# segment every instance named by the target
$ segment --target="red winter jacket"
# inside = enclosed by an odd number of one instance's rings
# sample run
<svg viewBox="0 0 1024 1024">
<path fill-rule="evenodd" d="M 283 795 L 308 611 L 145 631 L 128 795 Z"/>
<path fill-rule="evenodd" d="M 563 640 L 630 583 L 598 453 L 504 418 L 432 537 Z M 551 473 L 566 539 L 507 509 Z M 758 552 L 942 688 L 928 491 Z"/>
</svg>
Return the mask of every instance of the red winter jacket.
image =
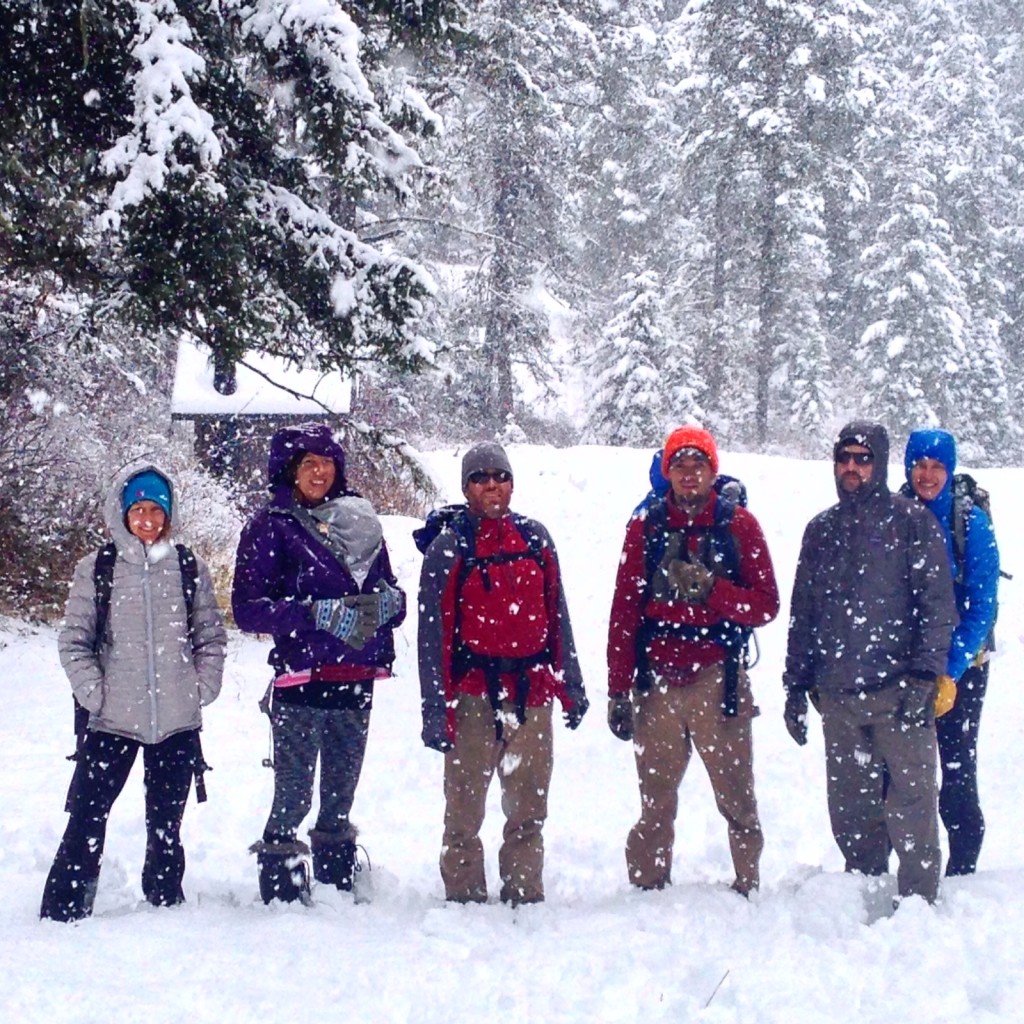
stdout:
<svg viewBox="0 0 1024 1024">
<path fill-rule="evenodd" d="M 524 658 L 541 653 L 541 664 L 529 670 L 528 707 L 544 706 L 556 698 L 568 709 L 585 696 L 555 549 L 547 530 L 535 520 L 526 520 L 526 526 L 542 542 L 538 560 L 532 555 L 470 568 L 465 577 L 462 571 L 463 557 L 455 531 L 446 529 L 433 540 L 426 552 L 420 578 L 418 650 L 424 723 L 446 716 L 449 738 L 454 739 L 451 702 L 456 693 L 484 696 L 487 692 L 483 670 L 472 667 L 460 671 L 457 654 L 461 644 L 480 655 L 508 658 Z M 474 517 L 476 558 L 529 552 L 529 545 L 509 514 L 497 520 Z M 500 681 L 509 694 L 514 693 L 514 673 L 503 673 Z"/>
<path fill-rule="evenodd" d="M 743 507 L 737 507 L 727 528 L 735 539 L 738 562 L 738 582 L 718 576 L 705 602 L 693 603 L 681 600 L 661 601 L 650 598 L 645 556 L 645 512 L 632 518 L 628 525 L 615 587 L 609 625 L 607 655 L 610 695 L 626 695 L 634 684 L 637 667 L 637 637 L 644 617 L 700 627 L 727 621 L 751 628 L 763 626 L 775 618 L 779 609 L 779 594 L 769 551 L 757 519 Z M 678 685 L 691 681 L 701 667 L 725 661 L 726 653 L 720 645 L 704 640 L 688 640 L 662 635 L 651 639 L 648 657 L 652 670 L 665 669 L 668 683 Z M 713 491 L 706 507 L 692 520 L 669 500 L 666 504 L 668 527 L 714 526 L 717 495 Z M 698 541 L 694 535 L 689 545 L 695 553 Z"/>
</svg>

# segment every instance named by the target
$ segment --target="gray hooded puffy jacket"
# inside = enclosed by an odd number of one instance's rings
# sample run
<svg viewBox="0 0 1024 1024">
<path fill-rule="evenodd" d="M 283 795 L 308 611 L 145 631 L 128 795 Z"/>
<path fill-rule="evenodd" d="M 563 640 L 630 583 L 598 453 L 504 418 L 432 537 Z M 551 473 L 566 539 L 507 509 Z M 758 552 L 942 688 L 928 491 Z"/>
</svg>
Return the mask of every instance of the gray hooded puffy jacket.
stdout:
<svg viewBox="0 0 1024 1024">
<path fill-rule="evenodd" d="M 174 484 L 166 472 L 146 462 L 127 467 L 112 485 L 104 509 L 106 523 L 117 550 L 106 639 L 98 654 L 94 650 L 96 623 L 94 569 L 98 553 L 87 555 L 76 567 L 58 640 L 59 657 L 78 701 L 90 712 L 89 728 L 154 745 L 172 734 L 201 727 L 201 707 L 213 701 L 220 692 L 226 648 L 226 634 L 206 565 L 197 557 L 198 578 L 193 610 L 193 635 L 190 642 L 179 562 L 173 542 L 163 539 L 147 548 L 126 529 L 120 497 L 128 479 L 150 469 L 167 479 L 172 499 L 172 522 L 177 509 Z"/>
</svg>

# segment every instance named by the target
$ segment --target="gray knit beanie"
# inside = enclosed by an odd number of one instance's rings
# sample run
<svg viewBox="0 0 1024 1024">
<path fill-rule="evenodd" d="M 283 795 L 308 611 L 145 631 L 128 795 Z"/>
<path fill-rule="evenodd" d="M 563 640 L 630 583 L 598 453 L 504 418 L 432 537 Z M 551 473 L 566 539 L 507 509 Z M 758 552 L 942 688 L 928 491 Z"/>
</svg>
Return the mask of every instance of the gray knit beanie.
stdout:
<svg viewBox="0 0 1024 1024">
<path fill-rule="evenodd" d="M 471 474 L 488 470 L 503 470 L 512 475 L 512 469 L 506 453 L 502 446 L 495 442 L 482 442 L 475 445 L 466 452 L 462 461 L 462 488 L 465 492 Z"/>
</svg>

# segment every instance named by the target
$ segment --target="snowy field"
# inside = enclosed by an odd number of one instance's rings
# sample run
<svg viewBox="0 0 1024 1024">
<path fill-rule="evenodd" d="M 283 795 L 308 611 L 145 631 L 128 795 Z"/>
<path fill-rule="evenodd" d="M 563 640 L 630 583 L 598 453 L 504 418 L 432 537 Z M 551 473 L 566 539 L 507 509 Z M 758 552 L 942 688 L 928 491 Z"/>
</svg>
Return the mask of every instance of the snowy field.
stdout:
<svg viewBox="0 0 1024 1024">
<path fill-rule="evenodd" d="M 762 715 L 755 725 L 756 784 L 766 840 L 761 892 L 748 904 L 726 888 L 732 877 L 725 831 L 698 758 L 683 783 L 672 888 L 660 893 L 636 893 L 627 884 L 622 846 L 639 809 L 631 747 L 612 738 L 605 724 L 604 644 L 612 584 L 626 518 L 645 490 L 649 453 L 597 447 L 562 449 L 521 446 L 509 450 L 517 478 L 513 509 L 541 518 L 556 539 L 592 708 L 576 734 L 558 727 L 547 839 L 546 904 L 526 907 L 444 905 L 437 865 L 442 822 L 442 757 L 420 745 L 414 613 L 399 634 L 396 678 L 378 686 L 365 767 L 353 812 L 372 862 L 373 900 L 367 904 L 315 888 L 315 906 L 264 906 L 258 901 L 255 864 L 246 847 L 260 835 L 270 803 L 272 776 L 262 765 L 270 733 L 256 703 L 268 681 L 265 643 L 233 635 L 222 697 L 207 710 L 204 734 L 209 801 L 185 811 L 186 905 L 158 911 L 141 902 L 140 876 L 144 843 L 140 764 L 113 812 L 94 918 L 71 927 L 36 919 L 44 879 L 65 824 L 62 806 L 72 766 L 63 758 L 72 748 L 70 690 L 57 660 L 55 630 L 0 620 L 0 894 L 0 1020 L 19 1024 L 116 1021 L 128 1024 L 279 1024 L 284 1021 L 444 1024 L 502 1019 L 509 1022 L 769 1022 L 877 1024 L 1024 1021 L 1024 819 L 1017 794 L 1024 778 L 1024 702 L 1022 698 L 1024 543 L 1014 524 L 1024 469 L 978 473 L 991 492 L 1004 566 L 1018 578 L 1002 587 L 999 639 L 982 727 L 981 784 L 988 831 L 977 876 L 945 882 L 936 907 L 912 898 L 891 915 L 892 878 L 870 881 L 845 875 L 827 823 L 821 729 L 800 749 L 783 726 L 781 678 L 789 595 L 802 528 L 812 514 L 835 500 L 829 463 L 723 454 L 721 470 L 743 478 L 772 550 L 784 603 L 779 620 L 759 632 L 761 659 L 751 676 Z M 396 572 L 414 594 L 420 562 L 410 536 L 413 520 L 390 518 L 385 529 Z M 494 783 L 484 835 L 492 894 L 497 892 L 496 852 L 502 818 Z M 452 499 L 458 498 L 458 457 L 449 452 L 425 456 Z"/>
</svg>

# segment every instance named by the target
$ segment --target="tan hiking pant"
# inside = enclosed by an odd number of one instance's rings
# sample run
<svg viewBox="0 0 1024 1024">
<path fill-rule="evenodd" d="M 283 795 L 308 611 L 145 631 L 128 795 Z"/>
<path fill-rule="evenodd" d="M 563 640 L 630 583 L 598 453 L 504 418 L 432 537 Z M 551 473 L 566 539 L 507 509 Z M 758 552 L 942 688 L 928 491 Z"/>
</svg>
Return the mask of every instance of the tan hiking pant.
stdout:
<svg viewBox="0 0 1024 1024">
<path fill-rule="evenodd" d="M 517 726 L 513 704 L 506 702 L 502 742 L 496 741 L 493 711 L 486 697 L 460 695 L 456 711 L 456 739 L 454 748 L 445 755 L 444 787 L 446 803 L 440 868 L 447 899 L 459 902 L 485 902 L 487 898 L 483 846 L 478 834 L 484 822 L 487 791 L 496 769 L 502 790 L 502 809 L 506 817 L 499 857 L 501 900 L 515 904 L 544 900 L 543 875 L 544 851 L 542 829 L 547 816 L 547 803 L 553 764 L 552 705 L 526 709 L 526 721 Z"/>
<path fill-rule="evenodd" d="M 729 719 L 723 713 L 724 675 L 722 664 L 704 668 L 692 684 L 681 686 L 654 685 L 648 694 L 634 693 L 634 747 L 641 799 L 641 816 L 627 838 L 626 855 L 629 881 L 641 888 L 660 888 L 670 883 L 679 789 L 694 746 L 706 767 L 720 814 L 726 819 L 731 853 L 736 876 L 734 887 L 745 894 L 759 885 L 759 863 L 763 842 L 754 791 L 751 720 L 757 712 L 746 673 L 741 671 L 738 687 L 738 715 Z"/>
</svg>

